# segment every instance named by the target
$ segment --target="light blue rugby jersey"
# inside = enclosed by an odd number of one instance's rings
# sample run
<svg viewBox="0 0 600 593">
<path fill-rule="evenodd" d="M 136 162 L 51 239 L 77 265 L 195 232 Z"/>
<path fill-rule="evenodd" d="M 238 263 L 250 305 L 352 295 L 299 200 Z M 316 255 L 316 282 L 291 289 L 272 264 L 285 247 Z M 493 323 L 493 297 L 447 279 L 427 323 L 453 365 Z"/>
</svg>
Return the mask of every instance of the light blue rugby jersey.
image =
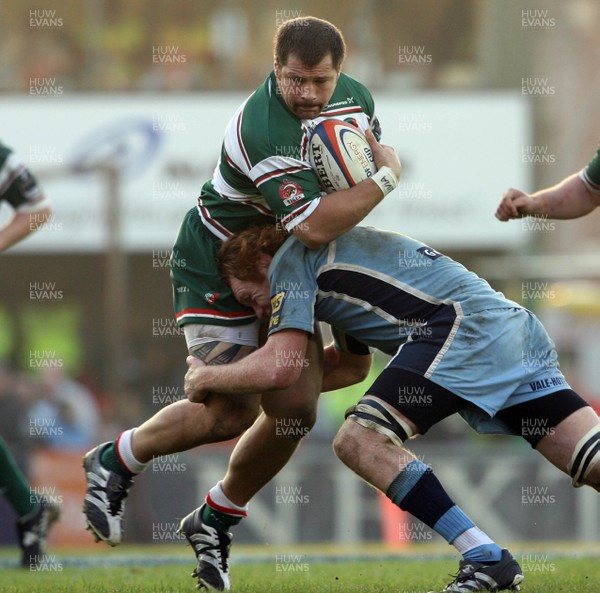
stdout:
<svg viewBox="0 0 600 593">
<path fill-rule="evenodd" d="M 450 333 L 457 330 L 463 317 L 475 312 L 491 309 L 522 307 L 495 290 L 485 281 L 459 263 L 416 240 L 400 234 L 367 227 L 357 227 L 322 248 L 310 250 L 293 236 L 288 239 L 275 255 L 269 269 L 272 311 L 269 334 L 286 329 L 297 329 L 313 333 L 316 321 L 322 321 L 363 344 L 391 355 L 413 334 L 424 334 L 423 328 L 435 324 L 436 319 L 452 320 Z"/>
</svg>

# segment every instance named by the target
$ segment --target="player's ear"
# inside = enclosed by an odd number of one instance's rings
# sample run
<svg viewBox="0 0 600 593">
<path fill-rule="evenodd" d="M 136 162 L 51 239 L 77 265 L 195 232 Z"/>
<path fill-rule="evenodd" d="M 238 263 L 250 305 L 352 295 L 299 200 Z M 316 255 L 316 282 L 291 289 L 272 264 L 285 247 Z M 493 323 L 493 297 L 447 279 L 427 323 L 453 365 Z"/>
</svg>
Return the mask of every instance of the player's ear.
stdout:
<svg viewBox="0 0 600 593">
<path fill-rule="evenodd" d="M 276 77 L 279 78 L 280 72 L 280 65 L 277 59 L 275 59 L 273 63 L 273 67 L 275 74 Z"/>
<path fill-rule="evenodd" d="M 269 255 L 263 252 L 261 252 L 260 254 L 259 252 L 257 263 L 258 261 L 258 266 L 260 270 L 268 270 L 268 268 L 272 260 L 272 256 Z"/>
</svg>

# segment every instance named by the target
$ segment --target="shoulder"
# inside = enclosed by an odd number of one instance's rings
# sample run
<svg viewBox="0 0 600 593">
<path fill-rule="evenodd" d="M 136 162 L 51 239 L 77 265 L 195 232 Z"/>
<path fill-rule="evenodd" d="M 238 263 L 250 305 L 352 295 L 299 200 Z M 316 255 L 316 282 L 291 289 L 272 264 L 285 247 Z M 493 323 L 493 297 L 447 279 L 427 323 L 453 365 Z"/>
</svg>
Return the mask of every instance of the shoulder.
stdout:
<svg viewBox="0 0 600 593">
<path fill-rule="evenodd" d="M 307 253 L 308 249 L 301 241 L 299 241 L 295 235 L 291 234 L 277 251 L 274 256 L 271 264 L 271 268 L 275 269 L 288 261 L 292 258 L 297 258 L 302 257 Z"/>
<path fill-rule="evenodd" d="M 342 72 L 339 79 L 335 94 L 337 94 L 339 89 L 346 97 L 353 98 L 355 102 L 362 106 L 369 116 L 372 116 L 374 111 L 374 100 L 372 95 L 368 88 L 363 83 Z"/>
<path fill-rule="evenodd" d="M 303 134 L 301 122 L 286 109 L 281 100 L 277 95 L 277 88 L 272 73 L 261 86 L 249 97 L 240 113 L 239 131 L 241 139 L 252 163 L 256 164 L 264 159 L 277 154 L 277 147 L 289 147 L 299 145 Z"/>
</svg>

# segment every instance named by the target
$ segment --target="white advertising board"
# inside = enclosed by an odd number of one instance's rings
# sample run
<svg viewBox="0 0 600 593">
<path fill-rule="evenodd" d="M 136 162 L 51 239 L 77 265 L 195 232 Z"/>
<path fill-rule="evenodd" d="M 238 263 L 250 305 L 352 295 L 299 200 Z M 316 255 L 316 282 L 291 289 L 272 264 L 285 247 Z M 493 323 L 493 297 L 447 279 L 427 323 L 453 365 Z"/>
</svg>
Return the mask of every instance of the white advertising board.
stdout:
<svg viewBox="0 0 600 593">
<path fill-rule="evenodd" d="M 202 184 L 210 177 L 217 162 L 224 128 L 245 94 L 200 94 L 181 96 L 125 95 L 83 95 L 44 97 L 4 97 L 1 141 L 15 149 L 39 178 L 53 202 L 54 215 L 42 230 L 10 251 L 15 252 L 99 251 L 108 248 L 110 192 L 102 175 L 68 172 L 103 163 L 119 164 L 119 222 L 116 243 L 129 252 L 170 249 L 185 211 L 194 206 Z M 376 95 L 376 110 L 384 131 L 383 141 L 395 147 L 405 165 L 401 185 L 366 219 L 365 223 L 409 234 L 440 248 L 516 248 L 525 238 L 518 225 L 501 224 L 492 216 L 502 192 L 509 186 L 530 188 L 530 166 L 523 162 L 522 154 L 530 139 L 529 109 L 525 99 L 517 94 L 490 94 L 460 95 L 435 93 L 402 96 Z M 5 221 L 10 209 L 4 206 L 0 218 Z"/>
</svg>

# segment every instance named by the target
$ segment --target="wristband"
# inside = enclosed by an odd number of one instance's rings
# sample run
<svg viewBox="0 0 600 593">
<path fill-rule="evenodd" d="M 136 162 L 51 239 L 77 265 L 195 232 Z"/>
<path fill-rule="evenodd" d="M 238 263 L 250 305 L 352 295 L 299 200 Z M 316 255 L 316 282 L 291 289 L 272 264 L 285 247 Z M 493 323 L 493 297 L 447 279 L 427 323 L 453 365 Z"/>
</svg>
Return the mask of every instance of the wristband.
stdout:
<svg viewBox="0 0 600 593">
<path fill-rule="evenodd" d="M 384 196 L 388 195 L 391 192 L 397 187 L 398 181 L 391 168 L 386 166 L 383 166 L 372 176 L 369 178 L 376 183 L 383 193 Z"/>
</svg>

